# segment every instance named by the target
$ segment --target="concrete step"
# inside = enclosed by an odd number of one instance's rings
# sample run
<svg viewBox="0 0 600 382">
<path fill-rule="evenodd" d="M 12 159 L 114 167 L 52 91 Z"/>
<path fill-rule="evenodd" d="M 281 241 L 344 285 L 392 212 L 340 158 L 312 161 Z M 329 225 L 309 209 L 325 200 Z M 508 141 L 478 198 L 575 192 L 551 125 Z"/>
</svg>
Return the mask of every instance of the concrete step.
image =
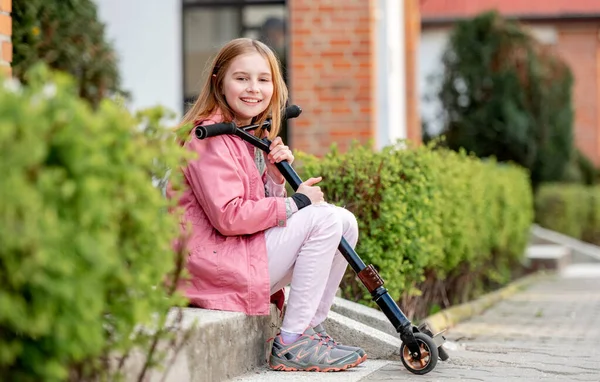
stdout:
<svg viewBox="0 0 600 382">
<path fill-rule="evenodd" d="M 247 380 L 253 380 L 267 372 L 266 361 L 272 343 L 268 340 L 275 336 L 281 324 L 281 318 L 273 304 L 270 316 L 247 316 L 241 313 L 189 308 L 182 309 L 183 318 L 177 329 L 178 339 L 187 338 L 179 352 L 169 352 L 168 359 L 175 359 L 169 370 L 154 372 L 145 380 L 152 382 L 162 381 L 165 373 L 165 382 L 215 382 L 231 380 L 237 377 Z M 359 379 L 383 366 L 387 363 L 374 360 L 398 360 L 401 342 L 398 335 L 391 335 L 394 331 L 382 312 L 337 297 L 335 301 L 335 307 L 344 313 L 347 317 L 332 310 L 323 324 L 331 335 L 340 343 L 361 346 L 367 353 L 370 361 L 352 371 L 352 375 Z M 129 377 L 142 368 L 142 359 L 139 355 L 130 357 L 126 367 Z M 382 327 L 389 332 L 381 331 L 376 327 Z M 271 371 L 277 375 L 289 374 Z M 348 317 L 360 318 L 361 322 Z M 346 376 L 343 380 L 355 380 L 350 378 Z M 292 373 L 298 378 L 303 378 L 296 373 Z"/>
<path fill-rule="evenodd" d="M 379 310 L 351 301 L 339 297 L 335 297 L 331 310 L 341 315 L 381 331 L 387 334 L 395 337 L 399 336 L 397 332 L 384 313 Z"/>
<path fill-rule="evenodd" d="M 548 229 L 537 225 L 533 225 L 531 231 L 531 240 L 532 244 L 554 244 L 563 246 L 569 249 L 572 256 L 571 263 L 600 263 L 600 247 Z"/>
<path fill-rule="evenodd" d="M 369 359 L 376 359 L 399 360 L 401 355 L 399 351 L 401 343 L 399 335 L 394 336 L 335 312 L 331 311 L 323 324 L 330 336 L 340 343 L 363 348 L 367 354 Z"/>
<path fill-rule="evenodd" d="M 528 246 L 526 253 L 526 258 L 529 263 L 528 270 L 535 272 L 544 270 L 561 271 L 572 262 L 572 252 L 570 248 L 561 245 L 553 244 L 535 244 Z"/>
<path fill-rule="evenodd" d="M 318 377 L 319 381 L 350 381 L 369 380 L 367 376 L 392 362 L 400 360 L 400 348 L 401 342 L 398 335 L 394 336 L 358 321 L 340 314 L 332 310 L 323 324 L 328 332 L 338 343 L 362 347 L 368 355 L 368 360 L 359 366 L 340 373 L 318 373 L 317 377 L 314 372 L 297 372 L 289 373 L 271 370 L 265 364 L 241 376 L 231 379 L 238 382 L 261 381 L 311 381 Z M 355 303 L 345 304 L 350 302 L 336 297 L 336 305 L 345 307 L 348 315 L 365 319 L 365 317 L 375 317 L 371 323 L 376 324 L 381 317 L 377 317 L 378 311 Z M 360 315 L 351 308 L 359 308 Z"/>
<path fill-rule="evenodd" d="M 233 378 L 265 365 L 266 356 L 270 343 L 268 339 L 274 336 L 282 322 L 274 305 L 271 305 L 271 316 L 247 316 L 241 313 L 208 310 L 195 308 L 189 308 L 183 309 L 183 319 L 177 330 L 177 334 L 180 339 L 187 337 L 180 351 L 168 353 L 168 359 L 174 358 L 174 362 L 167 371 L 155 371 L 146 380 L 152 382 L 158 381 L 173 382 L 218 382 Z M 141 368 L 141 358 L 133 356 L 126 365 L 127 376 L 135 375 Z M 166 344 L 162 344 L 161 348 L 168 348 Z"/>
<path fill-rule="evenodd" d="M 386 328 L 386 323 L 394 334 L 395 330 L 380 311 L 336 297 L 334 306 L 337 311 L 332 310 L 323 324 L 328 332 L 338 343 L 362 347 L 368 355 L 368 360 L 357 367 L 341 373 L 319 373 L 318 379 L 325 381 L 357 381 L 362 380 L 391 362 L 400 360 L 400 348 L 401 342 L 398 335 L 392 335 L 377 328 L 379 326 Z M 270 370 L 265 364 L 255 370 L 230 380 L 239 382 L 250 381 L 308 381 L 316 378 L 315 373 L 305 372 L 288 373 Z M 344 312 L 344 316 L 337 312 Z"/>
</svg>

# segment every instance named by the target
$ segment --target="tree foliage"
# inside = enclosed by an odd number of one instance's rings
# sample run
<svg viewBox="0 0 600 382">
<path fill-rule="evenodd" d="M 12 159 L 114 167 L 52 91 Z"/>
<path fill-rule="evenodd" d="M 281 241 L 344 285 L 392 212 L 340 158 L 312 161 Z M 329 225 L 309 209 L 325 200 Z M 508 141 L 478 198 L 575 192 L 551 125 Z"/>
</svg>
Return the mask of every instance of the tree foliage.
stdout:
<svg viewBox="0 0 600 382">
<path fill-rule="evenodd" d="M 79 95 L 96 106 L 104 97 L 121 90 L 116 56 L 110 43 L 106 41 L 104 26 L 98 19 L 97 8 L 92 0 L 63 0 L 59 1 L 37 0 L 13 0 L 12 10 L 13 26 L 13 75 L 23 82 L 27 81 L 25 75 L 30 68 L 40 62 L 53 69 L 66 72 L 75 78 Z"/>
<path fill-rule="evenodd" d="M 502 162 L 509 161 L 517 163 L 530 171 L 534 189 L 542 182 L 560 180 L 573 153 L 573 118 L 572 94 L 573 78 L 570 69 L 553 51 L 551 47 L 543 46 L 516 22 L 504 20 L 496 12 L 488 12 L 469 20 L 459 22 L 453 31 L 443 59 L 445 69 L 439 97 L 444 109 L 446 122 L 445 131 L 447 145 L 454 150 L 465 149 L 481 157 L 493 157 Z"/>
</svg>

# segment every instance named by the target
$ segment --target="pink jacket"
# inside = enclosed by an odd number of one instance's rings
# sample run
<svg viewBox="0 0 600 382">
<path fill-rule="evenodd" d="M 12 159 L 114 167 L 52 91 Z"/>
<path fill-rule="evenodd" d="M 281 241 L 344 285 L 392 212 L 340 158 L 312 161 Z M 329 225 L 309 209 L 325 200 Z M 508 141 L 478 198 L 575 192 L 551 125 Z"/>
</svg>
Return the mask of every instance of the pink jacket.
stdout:
<svg viewBox="0 0 600 382">
<path fill-rule="evenodd" d="M 191 131 L 192 137 L 185 146 L 199 155 L 197 159 L 191 160 L 183 170 L 186 187 L 179 195 L 178 205 L 184 209 L 181 225 L 182 235 L 187 224 L 191 227 L 191 236 L 187 242 L 188 255 L 187 266 L 190 276 L 182 288 L 192 304 L 203 308 L 243 312 L 249 315 L 268 315 L 270 302 L 270 284 L 264 231 L 270 227 L 286 225 L 285 185 L 275 185 L 265 173 L 261 175 L 254 162 L 254 146 L 235 136 L 223 135 L 200 140 Z M 205 125 L 222 122 L 222 114 L 216 113 L 201 123 Z M 265 197 L 265 183 L 269 189 L 269 194 L 276 197 Z M 175 197 L 170 186 L 167 192 L 168 197 Z"/>
</svg>

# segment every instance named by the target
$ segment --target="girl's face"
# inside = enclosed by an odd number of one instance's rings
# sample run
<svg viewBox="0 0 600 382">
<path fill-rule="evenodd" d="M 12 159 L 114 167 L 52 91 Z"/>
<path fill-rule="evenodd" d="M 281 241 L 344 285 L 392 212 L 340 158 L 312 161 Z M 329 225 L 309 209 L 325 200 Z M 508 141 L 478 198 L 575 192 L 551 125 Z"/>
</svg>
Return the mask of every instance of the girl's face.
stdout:
<svg viewBox="0 0 600 382">
<path fill-rule="evenodd" d="M 251 123 L 251 119 L 266 110 L 270 103 L 273 93 L 273 87 L 272 74 L 267 60 L 257 52 L 247 53 L 234 58 L 224 76 L 222 90 L 228 104 L 235 114 L 237 125 L 247 125 Z"/>
</svg>

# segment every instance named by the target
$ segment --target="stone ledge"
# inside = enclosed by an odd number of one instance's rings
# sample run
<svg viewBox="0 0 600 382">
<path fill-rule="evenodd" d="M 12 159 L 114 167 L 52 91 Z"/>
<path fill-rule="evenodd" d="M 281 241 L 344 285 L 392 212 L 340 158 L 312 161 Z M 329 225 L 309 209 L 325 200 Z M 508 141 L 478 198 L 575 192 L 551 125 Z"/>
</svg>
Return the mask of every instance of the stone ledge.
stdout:
<svg viewBox="0 0 600 382">
<path fill-rule="evenodd" d="M 324 324 L 327 331 L 338 343 L 354 346 L 360 346 L 367 354 L 369 359 L 400 360 L 400 350 L 401 342 L 398 335 L 391 335 L 369 325 L 367 325 L 332 311 L 331 310 Z"/>
<path fill-rule="evenodd" d="M 183 308 L 183 318 L 177 333 L 179 339 L 187 338 L 179 352 L 169 351 L 166 360 L 175 360 L 162 380 L 165 371 L 154 371 L 144 380 L 152 382 L 158 381 L 173 382 L 203 382 L 208 381 L 215 382 L 224 381 L 246 373 L 251 370 L 265 365 L 267 351 L 270 350 L 268 339 L 274 336 L 275 332 L 281 323 L 277 309 L 271 304 L 271 316 L 247 316 L 243 313 L 218 311 L 195 308 Z M 131 357 L 126 364 L 125 370 L 127 376 L 133 376 L 141 370 L 143 358 L 137 353 Z M 159 348 L 166 348 L 168 344 L 160 344 Z"/>
<path fill-rule="evenodd" d="M 398 334 L 393 326 L 383 312 L 377 309 L 371 308 L 361 304 L 341 298 L 337 297 L 334 300 L 331 310 L 339 314 L 379 330 L 390 335 L 398 337 Z"/>
</svg>

